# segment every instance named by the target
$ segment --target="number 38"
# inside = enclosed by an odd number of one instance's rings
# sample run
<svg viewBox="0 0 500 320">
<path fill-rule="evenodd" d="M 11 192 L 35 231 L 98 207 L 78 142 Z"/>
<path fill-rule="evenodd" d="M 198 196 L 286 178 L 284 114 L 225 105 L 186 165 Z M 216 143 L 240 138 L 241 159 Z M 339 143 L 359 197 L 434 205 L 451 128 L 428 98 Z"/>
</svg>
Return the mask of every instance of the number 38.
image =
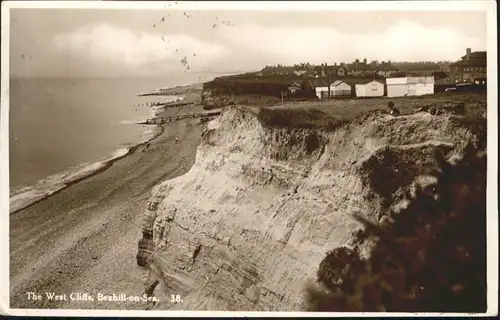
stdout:
<svg viewBox="0 0 500 320">
<path fill-rule="evenodd" d="M 181 296 L 179 295 L 171 295 L 171 302 L 174 303 L 178 303 L 182 302 Z"/>
</svg>

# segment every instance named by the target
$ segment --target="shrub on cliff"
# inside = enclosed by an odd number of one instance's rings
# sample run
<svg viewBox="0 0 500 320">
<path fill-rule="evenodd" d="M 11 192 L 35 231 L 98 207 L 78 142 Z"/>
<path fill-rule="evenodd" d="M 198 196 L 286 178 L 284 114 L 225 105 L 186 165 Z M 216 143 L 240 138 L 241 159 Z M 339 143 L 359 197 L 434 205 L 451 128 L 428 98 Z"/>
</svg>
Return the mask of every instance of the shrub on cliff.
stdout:
<svg viewBox="0 0 500 320">
<path fill-rule="evenodd" d="M 387 311 L 410 312 L 484 312 L 486 308 L 486 157 L 471 146 L 466 149 L 464 157 L 455 164 L 447 163 L 440 153 L 435 154 L 440 169 L 432 173 L 438 181 L 424 189 L 418 189 L 413 196 L 407 195 L 410 199 L 409 205 L 398 214 L 394 214 L 387 223 L 377 224 L 356 216 L 365 226 L 364 231 L 359 233 L 353 249 L 339 248 L 329 252 L 319 267 L 317 278 L 319 285 L 309 287 L 306 293 L 308 309 L 312 311 L 367 312 Z M 367 257 L 361 257 L 359 248 L 368 238 L 372 241 Z"/>
</svg>

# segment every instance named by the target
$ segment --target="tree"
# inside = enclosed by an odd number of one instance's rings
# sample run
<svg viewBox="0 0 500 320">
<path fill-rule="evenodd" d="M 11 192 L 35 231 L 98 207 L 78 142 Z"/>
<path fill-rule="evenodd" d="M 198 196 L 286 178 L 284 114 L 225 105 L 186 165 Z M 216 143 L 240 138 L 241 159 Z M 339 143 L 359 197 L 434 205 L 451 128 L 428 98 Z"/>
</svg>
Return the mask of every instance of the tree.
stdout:
<svg viewBox="0 0 500 320">
<path fill-rule="evenodd" d="M 440 169 L 432 172 L 438 181 L 427 187 L 417 189 L 414 196 L 406 195 L 410 201 L 406 209 L 397 214 L 392 214 L 385 223 L 374 223 L 361 216 L 356 217 L 366 227 L 356 233 L 353 249 L 342 247 L 329 252 L 320 265 L 317 276 L 319 285 L 307 288 L 307 299 L 308 309 L 318 311 L 371 312 L 382 311 L 415 312 L 484 312 L 486 308 L 486 155 L 470 145 L 466 148 L 463 158 L 454 164 L 448 163 L 440 153 L 435 154 Z M 360 257 L 360 249 L 369 239 L 371 244 L 368 257 Z"/>
</svg>

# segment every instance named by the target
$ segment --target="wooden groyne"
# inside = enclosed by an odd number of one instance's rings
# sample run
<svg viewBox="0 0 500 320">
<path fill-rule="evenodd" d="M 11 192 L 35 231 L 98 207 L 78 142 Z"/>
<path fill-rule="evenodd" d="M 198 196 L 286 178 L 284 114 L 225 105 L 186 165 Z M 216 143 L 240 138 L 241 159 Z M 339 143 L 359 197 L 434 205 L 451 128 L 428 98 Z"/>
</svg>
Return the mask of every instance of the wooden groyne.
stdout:
<svg viewBox="0 0 500 320">
<path fill-rule="evenodd" d="M 197 92 L 202 90 L 192 90 L 194 91 L 183 92 L 185 91 L 180 91 L 176 92 L 172 91 L 168 91 L 160 92 L 162 91 L 156 92 L 150 92 L 137 94 L 137 96 L 141 97 L 150 96 L 178 96 L 193 93 L 199 93 Z"/>
<path fill-rule="evenodd" d="M 149 118 L 144 120 L 145 121 L 138 122 L 138 124 L 163 124 L 181 120 L 185 119 L 202 118 L 208 118 L 220 115 L 222 111 L 216 111 L 216 112 L 194 113 L 174 116 L 162 117 Z"/>
<path fill-rule="evenodd" d="M 150 106 L 153 107 L 159 107 L 157 106 L 168 108 L 176 108 L 189 105 L 193 105 L 196 104 L 196 101 L 186 101 L 188 102 L 180 101 L 182 102 L 177 102 L 171 103 L 173 102 L 161 103 L 154 103 Z"/>
<path fill-rule="evenodd" d="M 172 94 L 167 92 L 151 92 L 149 93 L 143 93 L 136 95 L 140 97 L 147 96 L 172 96 Z"/>
<path fill-rule="evenodd" d="M 152 108 L 154 107 L 171 108 L 176 108 L 189 105 L 195 105 L 197 101 L 181 101 L 179 102 L 147 102 L 138 104 L 134 104 L 133 107 L 144 106 Z"/>
</svg>

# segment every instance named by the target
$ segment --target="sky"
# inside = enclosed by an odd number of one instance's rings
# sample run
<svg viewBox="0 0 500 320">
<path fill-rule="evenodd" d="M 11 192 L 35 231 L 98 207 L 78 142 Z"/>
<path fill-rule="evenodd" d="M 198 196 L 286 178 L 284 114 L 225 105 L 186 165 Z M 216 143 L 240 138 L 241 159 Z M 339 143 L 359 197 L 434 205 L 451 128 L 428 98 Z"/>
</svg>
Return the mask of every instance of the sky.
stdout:
<svg viewBox="0 0 500 320">
<path fill-rule="evenodd" d="M 216 72 L 240 72 L 261 70 L 265 65 L 278 64 L 290 65 L 307 61 L 311 64 L 349 62 L 358 59 L 385 61 L 458 60 L 468 47 L 475 51 L 486 50 L 486 13 L 478 11 L 309 11 L 188 10 L 170 9 L 153 10 L 67 9 L 37 9 L 13 8 L 10 12 L 10 74 L 14 77 L 152 77 L 173 73 L 218 71 Z"/>
</svg>

